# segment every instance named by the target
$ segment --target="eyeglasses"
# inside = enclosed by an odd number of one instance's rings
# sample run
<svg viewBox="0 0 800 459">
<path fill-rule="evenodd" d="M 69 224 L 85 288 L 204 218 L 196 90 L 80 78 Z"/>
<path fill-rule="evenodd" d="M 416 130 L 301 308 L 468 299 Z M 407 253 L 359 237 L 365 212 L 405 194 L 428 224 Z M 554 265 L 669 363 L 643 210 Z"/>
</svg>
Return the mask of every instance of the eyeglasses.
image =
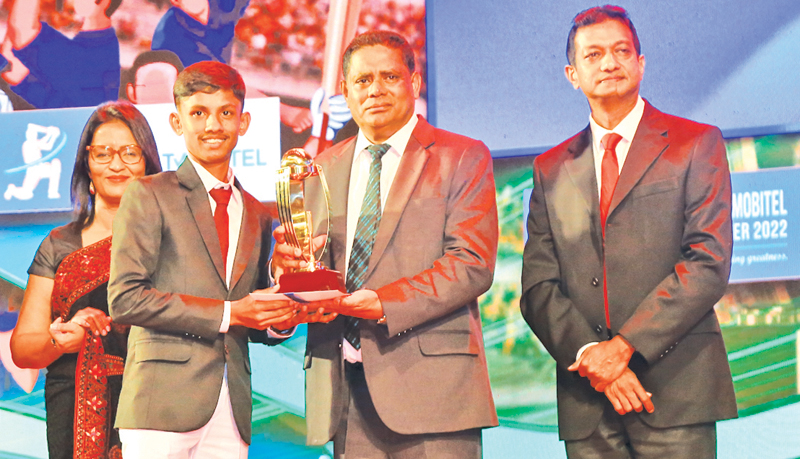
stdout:
<svg viewBox="0 0 800 459">
<path fill-rule="evenodd" d="M 89 152 L 91 157 L 97 164 L 105 164 L 110 163 L 113 159 L 115 154 L 119 154 L 120 158 L 123 163 L 131 165 L 139 163 L 142 158 L 142 150 L 140 146 L 131 144 L 132 145 L 125 145 L 118 149 L 105 145 L 90 145 L 85 148 Z"/>
</svg>

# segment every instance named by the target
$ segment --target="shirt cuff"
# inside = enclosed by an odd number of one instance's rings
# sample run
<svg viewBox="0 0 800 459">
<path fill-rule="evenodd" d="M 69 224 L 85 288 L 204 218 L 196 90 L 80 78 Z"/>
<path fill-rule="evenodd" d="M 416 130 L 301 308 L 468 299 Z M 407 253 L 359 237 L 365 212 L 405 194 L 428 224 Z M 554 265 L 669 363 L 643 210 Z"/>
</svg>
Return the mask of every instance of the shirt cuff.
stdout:
<svg viewBox="0 0 800 459">
<path fill-rule="evenodd" d="M 223 319 L 219 331 L 221 333 L 227 333 L 229 329 L 230 325 L 231 315 L 231 301 L 224 301 L 224 306 Z"/>
<path fill-rule="evenodd" d="M 580 359 L 583 353 L 590 347 L 599 344 L 599 342 L 590 342 L 581 347 L 578 351 L 576 355 L 576 362 Z"/>
<path fill-rule="evenodd" d="M 270 283 L 270 287 L 275 285 L 275 280 L 273 276 L 272 267 L 272 259 L 271 257 L 268 261 L 267 267 L 268 277 Z"/>
</svg>

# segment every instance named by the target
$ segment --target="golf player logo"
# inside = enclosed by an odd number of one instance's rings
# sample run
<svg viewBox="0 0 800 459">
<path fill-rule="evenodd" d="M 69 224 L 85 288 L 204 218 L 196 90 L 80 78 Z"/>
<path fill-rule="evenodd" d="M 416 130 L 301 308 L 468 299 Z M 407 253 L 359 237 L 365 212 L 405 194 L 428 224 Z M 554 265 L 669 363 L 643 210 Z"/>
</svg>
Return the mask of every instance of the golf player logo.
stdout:
<svg viewBox="0 0 800 459">
<path fill-rule="evenodd" d="M 49 179 L 48 199 L 59 199 L 60 195 L 58 191 L 62 166 L 60 160 L 55 157 L 61 150 L 66 142 L 66 135 L 62 136 L 60 143 L 54 148 L 55 143 L 61 132 L 57 126 L 44 126 L 28 123 L 26 133 L 26 139 L 22 145 L 22 154 L 25 165 L 4 171 L 8 174 L 25 171 L 25 175 L 21 186 L 9 184 L 4 194 L 5 201 L 14 198 L 21 200 L 30 200 L 40 180 Z M 44 152 L 49 152 L 45 157 Z"/>
</svg>

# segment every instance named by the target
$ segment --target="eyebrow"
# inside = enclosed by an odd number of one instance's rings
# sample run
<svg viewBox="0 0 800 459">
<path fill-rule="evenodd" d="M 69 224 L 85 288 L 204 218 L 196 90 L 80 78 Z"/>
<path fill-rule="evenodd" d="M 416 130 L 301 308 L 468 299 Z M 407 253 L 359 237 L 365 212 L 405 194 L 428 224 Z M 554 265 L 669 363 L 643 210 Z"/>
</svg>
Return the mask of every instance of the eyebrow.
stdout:
<svg viewBox="0 0 800 459">
<path fill-rule="evenodd" d="M 209 107 L 205 105 L 200 104 L 196 104 L 191 106 L 187 107 L 187 110 L 191 111 L 198 110 L 209 110 Z M 237 109 L 237 104 L 231 103 L 219 107 L 220 110 L 230 109 L 234 110 Z"/>
<path fill-rule="evenodd" d="M 622 44 L 627 45 L 632 47 L 633 45 L 632 41 L 631 41 L 627 39 L 622 39 L 613 43 L 610 47 L 613 48 L 618 46 Z M 591 44 L 587 46 L 586 45 L 585 49 L 603 49 L 607 47 L 599 44 Z"/>
</svg>

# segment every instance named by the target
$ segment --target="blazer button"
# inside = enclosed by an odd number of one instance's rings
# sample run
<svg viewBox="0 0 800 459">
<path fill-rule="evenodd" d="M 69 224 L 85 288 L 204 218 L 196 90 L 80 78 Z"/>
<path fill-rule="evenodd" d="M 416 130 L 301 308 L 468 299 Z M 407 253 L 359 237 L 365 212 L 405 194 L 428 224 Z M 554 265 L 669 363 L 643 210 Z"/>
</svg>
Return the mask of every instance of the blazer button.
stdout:
<svg viewBox="0 0 800 459">
<path fill-rule="evenodd" d="M 601 334 L 602 334 L 603 329 L 602 326 L 598 325 L 595 328 L 596 333 Z"/>
<path fill-rule="evenodd" d="M 599 286 L 600 282 L 598 278 L 597 277 L 593 277 L 591 283 L 593 284 L 591 285 L 595 287 Z"/>
</svg>

